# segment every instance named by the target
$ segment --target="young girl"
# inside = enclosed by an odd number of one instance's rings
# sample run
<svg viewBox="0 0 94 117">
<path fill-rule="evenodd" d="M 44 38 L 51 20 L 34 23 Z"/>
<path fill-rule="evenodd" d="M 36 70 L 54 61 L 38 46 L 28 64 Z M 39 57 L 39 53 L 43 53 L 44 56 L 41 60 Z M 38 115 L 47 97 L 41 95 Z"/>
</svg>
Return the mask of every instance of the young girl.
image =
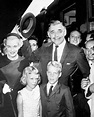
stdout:
<svg viewBox="0 0 94 117">
<path fill-rule="evenodd" d="M 18 117 L 41 117 L 41 105 L 40 96 L 40 92 L 39 85 L 38 85 L 40 82 L 40 75 L 38 70 L 34 65 L 30 65 L 30 66 L 25 68 L 23 72 L 23 75 L 21 79 L 22 84 L 26 86 L 21 90 L 18 92 L 17 101 Z"/>
</svg>

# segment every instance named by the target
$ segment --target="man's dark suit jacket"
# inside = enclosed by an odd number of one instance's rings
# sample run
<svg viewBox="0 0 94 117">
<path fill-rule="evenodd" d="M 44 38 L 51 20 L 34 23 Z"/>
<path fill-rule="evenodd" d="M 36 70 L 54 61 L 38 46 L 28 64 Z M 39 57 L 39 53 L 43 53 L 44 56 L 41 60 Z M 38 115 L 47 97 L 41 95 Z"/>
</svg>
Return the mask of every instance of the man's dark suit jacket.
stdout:
<svg viewBox="0 0 94 117">
<path fill-rule="evenodd" d="M 47 85 L 45 84 L 40 86 L 41 104 L 42 102 L 42 116 L 45 117 L 74 117 L 74 109 L 72 97 L 70 91 L 68 87 L 62 84 L 62 86 L 59 82 L 55 87 L 50 95 L 51 96 L 47 96 Z"/>
<path fill-rule="evenodd" d="M 79 68 L 81 71 L 83 75 L 83 78 L 85 78 L 89 75 L 90 71 L 90 68 L 85 56 L 85 55 L 82 49 L 71 44 L 67 42 L 66 42 L 62 55 L 61 59 L 60 63 L 61 62 L 63 68 L 62 71 L 62 75 L 59 81 L 61 82 L 59 83 L 62 83 L 66 85 L 68 85 L 68 79 L 70 75 L 74 72 L 77 67 L 79 67 Z M 45 83 L 47 83 L 47 75 L 46 77 L 47 66 L 48 62 L 52 60 L 52 55 L 53 45 L 51 44 L 50 46 L 46 47 L 44 47 L 44 46 L 40 48 L 36 51 L 35 51 L 34 55 L 36 56 L 33 56 L 33 53 L 30 59 L 32 60 L 30 61 L 34 61 L 37 58 L 40 62 L 40 64 L 42 69 L 41 73 L 42 77 L 42 84 Z"/>
</svg>

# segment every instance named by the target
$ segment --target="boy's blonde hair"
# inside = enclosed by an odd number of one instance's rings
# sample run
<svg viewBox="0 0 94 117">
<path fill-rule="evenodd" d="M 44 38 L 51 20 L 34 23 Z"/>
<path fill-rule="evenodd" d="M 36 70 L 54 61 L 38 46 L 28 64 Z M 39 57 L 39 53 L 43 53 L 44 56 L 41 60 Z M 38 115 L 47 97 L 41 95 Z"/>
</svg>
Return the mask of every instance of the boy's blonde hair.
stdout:
<svg viewBox="0 0 94 117">
<path fill-rule="evenodd" d="M 57 68 L 58 72 L 62 72 L 62 64 L 56 61 L 50 61 L 47 65 L 47 71 L 51 65 L 52 66 L 56 68 Z"/>
<path fill-rule="evenodd" d="M 26 67 L 23 71 L 23 72 L 22 76 L 20 80 L 21 84 L 26 85 L 26 82 L 27 74 L 31 74 L 32 72 L 39 75 L 38 85 L 41 81 L 40 74 L 38 69 L 33 65 L 35 64 L 30 64 L 30 66 Z"/>
</svg>

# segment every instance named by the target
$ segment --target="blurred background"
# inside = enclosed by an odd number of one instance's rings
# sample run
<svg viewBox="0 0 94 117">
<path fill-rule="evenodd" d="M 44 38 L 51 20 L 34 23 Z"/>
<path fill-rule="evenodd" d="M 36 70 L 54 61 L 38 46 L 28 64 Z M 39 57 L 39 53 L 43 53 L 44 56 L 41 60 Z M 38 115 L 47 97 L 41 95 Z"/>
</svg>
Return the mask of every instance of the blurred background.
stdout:
<svg viewBox="0 0 94 117">
<path fill-rule="evenodd" d="M 48 27 L 48 23 L 49 25 L 50 20 L 54 19 L 58 19 L 62 21 L 69 31 L 74 28 L 74 29 L 78 28 L 83 33 L 91 31 L 89 30 L 94 30 L 94 23 L 92 23 L 94 20 L 94 0 L 53 0 L 53 2 L 45 9 L 44 7 L 41 11 L 36 17 L 37 22 L 35 31 L 34 32 L 35 35 L 39 38 L 40 44 L 41 46 L 41 44 L 46 37 L 48 35 L 46 34 Z M 25 11 L 32 2 L 32 0 L 0 0 L 0 44 L 5 37 L 7 33 L 11 32 L 11 31 L 16 24 L 18 22 Z M 37 10 L 37 7 L 36 8 Z"/>
</svg>

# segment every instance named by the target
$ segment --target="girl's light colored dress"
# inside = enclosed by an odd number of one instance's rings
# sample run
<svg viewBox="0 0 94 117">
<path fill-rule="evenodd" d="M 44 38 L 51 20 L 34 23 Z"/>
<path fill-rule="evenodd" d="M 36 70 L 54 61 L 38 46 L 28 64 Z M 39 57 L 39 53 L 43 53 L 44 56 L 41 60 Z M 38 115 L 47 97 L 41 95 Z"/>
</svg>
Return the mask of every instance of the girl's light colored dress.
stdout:
<svg viewBox="0 0 94 117">
<path fill-rule="evenodd" d="M 39 113 L 39 109 L 40 97 L 40 90 L 38 85 L 31 91 L 30 91 L 25 88 L 24 88 L 17 93 L 21 93 L 23 100 L 23 113 L 24 117 L 40 117 Z"/>
</svg>

